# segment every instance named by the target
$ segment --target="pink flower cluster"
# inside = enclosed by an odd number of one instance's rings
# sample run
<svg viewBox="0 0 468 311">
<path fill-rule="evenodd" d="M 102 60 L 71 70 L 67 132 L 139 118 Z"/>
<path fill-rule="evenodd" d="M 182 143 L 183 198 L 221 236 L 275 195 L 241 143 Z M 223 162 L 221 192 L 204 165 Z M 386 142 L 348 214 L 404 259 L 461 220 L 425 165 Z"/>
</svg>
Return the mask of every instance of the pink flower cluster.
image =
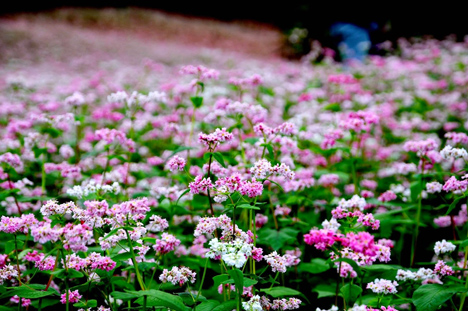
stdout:
<svg viewBox="0 0 468 311">
<path fill-rule="evenodd" d="M 180 70 L 179 73 L 185 75 L 196 75 L 198 79 L 202 81 L 210 79 L 218 79 L 219 77 L 219 71 L 218 71 L 214 69 L 207 68 L 201 65 L 196 66 L 192 65 L 185 65 L 187 66 L 183 66 Z"/>
<path fill-rule="evenodd" d="M 76 303 L 80 301 L 78 300 L 82 298 L 82 295 L 80 295 L 78 290 L 72 291 L 69 290 L 68 293 L 68 303 Z M 67 302 L 67 293 L 65 293 L 61 295 L 61 300 L 59 301 L 63 304 L 66 304 Z"/>
<path fill-rule="evenodd" d="M 272 128 L 262 123 L 256 124 L 253 128 L 254 132 L 259 135 L 265 135 L 267 136 L 279 134 L 288 135 L 294 135 L 298 133 L 297 127 L 293 124 L 289 122 L 285 122 L 273 128 Z"/>
<path fill-rule="evenodd" d="M 167 162 L 167 166 L 171 172 L 173 172 L 179 170 L 179 171 L 183 171 L 186 164 L 186 162 L 184 158 L 178 156 L 174 156 Z"/>
<path fill-rule="evenodd" d="M 79 166 L 71 165 L 67 162 L 63 162 L 59 164 L 51 163 L 46 163 L 44 164 L 44 168 L 46 173 L 49 173 L 53 171 L 59 171 L 61 172 L 61 176 L 65 178 L 77 179 L 81 178 L 81 169 Z"/>
<path fill-rule="evenodd" d="M 169 252 L 174 250 L 176 247 L 180 245 L 181 241 L 178 239 L 173 235 L 167 233 L 163 233 L 161 239 L 157 239 L 155 245 L 153 245 L 153 249 L 159 254 L 164 254 L 169 253 Z"/>
<path fill-rule="evenodd" d="M 233 137 L 232 133 L 227 132 L 225 127 L 221 129 L 217 128 L 214 133 L 207 134 L 200 132 L 199 135 L 199 142 L 206 146 L 209 150 L 213 151 L 221 142 L 229 141 L 233 139 Z"/>
<path fill-rule="evenodd" d="M 344 120 L 341 121 L 339 125 L 341 129 L 348 130 L 352 130 L 357 133 L 361 133 L 361 131 L 369 132 L 372 124 L 377 124 L 379 121 L 379 116 L 373 112 L 369 111 L 365 111 L 361 110 L 362 111 L 352 112 L 348 113 Z"/>
<path fill-rule="evenodd" d="M 263 259 L 271 266 L 272 270 L 272 272 L 280 272 L 285 273 L 287 268 L 288 267 L 294 265 L 292 264 L 296 262 L 296 256 L 288 254 L 283 256 L 280 256 L 275 250 L 273 253 L 263 256 Z"/>
<path fill-rule="evenodd" d="M 13 154 L 9 152 L 0 155 L 0 163 L 6 163 L 10 165 L 10 166 L 14 168 L 18 168 L 22 167 L 23 164 L 20 158 L 17 154 Z"/>
<path fill-rule="evenodd" d="M 95 141 L 103 141 L 108 144 L 116 143 L 117 145 L 126 147 L 129 151 L 134 152 L 135 150 L 135 143 L 132 139 L 127 138 L 125 133 L 119 130 L 106 128 L 104 128 L 95 131 L 93 139 Z"/>
<path fill-rule="evenodd" d="M 93 270 L 99 269 L 107 271 L 110 271 L 114 269 L 117 264 L 107 256 L 103 256 L 95 252 L 93 252 L 84 259 L 79 257 L 75 254 L 67 255 L 66 258 L 66 262 L 64 263 L 62 258 L 62 264 L 67 267 L 73 269 L 78 270 L 86 268 Z"/>
<path fill-rule="evenodd" d="M 164 269 L 162 274 L 161 274 L 159 278 L 163 283 L 170 282 L 174 285 L 179 284 L 177 285 L 181 286 L 187 282 L 189 282 L 194 283 L 195 281 L 196 273 L 190 270 L 189 268 L 185 267 L 181 267 L 181 268 L 174 266 L 170 271 L 166 269 Z"/>
<path fill-rule="evenodd" d="M 282 175 L 286 180 L 291 180 L 294 178 L 295 174 L 290 168 L 289 166 L 283 163 L 272 166 L 270 162 L 266 159 L 262 159 L 254 163 L 254 165 L 250 170 L 254 177 L 258 179 L 266 179 L 272 174 Z"/>
<path fill-rule="evenodd" d="M 403 146 L 403 150 L 404 150 L 408 152 L 416 152 L 418 156 L 422 157 L 421 156 L 425 155 L 430 151 L 437 149 L 439 145 L 434 139 L 429 138 L 429 139 L 418 141 L 407 141 Z"/>
</svg>

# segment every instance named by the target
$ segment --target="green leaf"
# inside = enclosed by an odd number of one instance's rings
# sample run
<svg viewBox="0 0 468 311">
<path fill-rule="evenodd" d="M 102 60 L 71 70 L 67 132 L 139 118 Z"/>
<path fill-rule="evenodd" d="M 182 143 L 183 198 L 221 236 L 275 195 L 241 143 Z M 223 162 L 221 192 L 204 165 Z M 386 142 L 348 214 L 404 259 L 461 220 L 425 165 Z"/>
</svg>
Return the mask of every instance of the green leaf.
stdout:
<svg viewBox="0 0 468 311">
<path fill-rule="evenodd" d="M 246 287 L 248 287 L 257 284 L 258 282 L 259 281 L 248 278 L 244 277 L 243 280 L 243 286 Z M 231 284 L 235 282 L 233 278 L 226 280 L 221 282 L 221 284 Z"/>
<path fill-rule="evenodd" d="M 9 291 L 1 296 L 2 298 L 6 296 L 7 297 L 14 296 L 16 295 L 22 298 L 24 298 L 31 299 L 44 297 L 57 294 L 56 290 L 50 288 L 46 291 L 37 290 L 29 286 L 24 286 L 24 285 L 14 289 L 11 291 Z"/>
<path fill-rule="evenodd" d="M 262 240 L 266 241 L 268 245 L 272 247 L 274 250 L 278 250 L 283 247 L 287 243 L 296 241 L 296 238 L 299 231 L 292 228 L 285 228 L 278 231 L 273 229 L 265 228 L 260 231 L 259 234 Z"/>
<path fill-rule="evenodd" d="M 460 200 L 464 199 L 467 196 L 459 196 L 461 197 L 457 197 L 450 205 L 445 215 L 449 215 L 452 210 L 456 207 Z"/>
<path fill-rule="evenodd" d="M 135 292 L 133 291 L 125 292 L 113 291 L 115 292 L 111 292 L 112 297 L 114 297 L 114 299 L 120 299 L 124 301 L 129 300 L 140 297 L 140 295 L 134 294 Z"/>
<path fill-rule="evenodd" d="M 335 289 L 336 291 L 336 287 L 334 285 L 322 284 L 317 285 L 312 291 L 318 293 L 318 297 L 316 298 L 330 297 L 334 297 L 336 294 Z M 338 293 L 339 296 L 342 296 L 341 293 Z"/>
<path fill-rule="evenodd" d="M 60 136 L 62 133 L 63 132 L 59 130 L 51 127 L 49 128 L 43 128 L 40 132 L 43 134 L 49 134 L 52 138 L 56 138 Z"/>
<path fill-rule="evenodd" d="M 468 246 L 468 239 L 461 242 L 463 243 L 460 243 L 459 248 L 460 249 L 464 248 L 464 247 Z"/>
<path fill-rule="evenodd" d="M 295 296 L 300 295 L 302 294 L 298 291 L 287 287 L 278 286 L 268 289 L 260 289 L 260 291 L 265 292 L 265 293 L 270 295 L 275 298 L 286 296 Z"/>
<path fill-rule="evenodd" d="M 203 103 L 203 97 L 195 96 L 191 97 L 190 99 L 194 107 L 197 108 L 201 107 Z"/>
<path fill-rule="evenodd" d="M 238 297 L 241 297 L 243 292 L 244 284 L 244 280 L 243 273 L 242 271 L 238 269 L 233 269 L 235 270 L 229 270 L 228 273 L 234 280 L 235 286 L 238 293 Z"/>
<path fill-rule="evenodd" d="M 68 269 L 68 271 L 64 269 L 59 269 L 50 273 L 53 275 L 55 275 L 55 277 L 62 279 L 81 278 L 84 276 L 83 273 L 80 272 L 73 269 Z"/>
<path fill-rule="evenodd" d="M 140 297 L 145 296 L 149 296 L 147 297 L 152 299 L 153 306 L 161 306 L 170 308 L 171 310 L 182 311 L 186 311 L 187 309 L 182 300 L 179 296 L 174 295 L 158 290 L 152 289 L 148 290 L 136 292 L 133 291 L 128 293 L 133 293 L 139 295 Z M 138 300 L 135 302 L 139 303 L 140 301 Z M 157 303 L 155 305 L 153 303 Z"/>
<path fill-rule="evenodd" d="M 308 272 L 314 274 L 318 274 L 326 271 L 330 269 L 330 266 L 326 260 L 319 258 L 313 258 L 310 263 L 301 263 L 298 267 L 299 271 L 303 271 Z"/>
<path fill-rule="evenodd" d="M 252 145 L 253 145 L 260 140 L 258 139 L 260 138 L 255 137 L 252 137 L 244 139 L 244 142 L 246 142 Z"/>
<path fill-rule="evenodd" d="M 284 192 L 284 189 L 280 186 L 282 185 L 280 185 L 276 182 L 269 179 L 265 179 L 272 183 L 276 185 Z"/>
<path fill-rule="evenodd" d="M 341 287 L 340 291 L 342 294 L 345 300 L 347 305 L 353 305 L 354 303 L 362 292 L 362 288 L 359 286 L 352 284 L 347 284 L 342 287 Z"/>
<path fill-rule="evenodd" d="M 123 253 L 117 254 L 111 257 L 112 260 L 116 262 L 128 260 L 128 259 L 132 258 L 132 254 L 129 252 L 125 252 Z"/>
<path fill-rule="evenodd" d="M 468 291 L 463 285 L 452 285 L 446 286 L 438 284 L 426 284 L 421 286 L 413 293 L 412 300 L 415 306 L 417 311 L 434 311 L 438 309 L 443 303 L 451 298 L 454 294 L 459 293 L 463 293 Z"/>
<path fill-rule="evenodd" d="M 231 311 L 234 309 L 236 309 L 237 303 L 235 300 L 231 300 L 222 303 L 213 309 L 211 310 L 214 311 Z M 198 311 L 198 309 L 196 310 Z"/>
<path fill-rule="evenodd" d="M 85 304 L 84 302 L 80 302 L 73 304 L 74 307 L 81 308 L 92 308 L 97 307 L 97 300 L 93 299 L 90 300 L 88 300 Z"/>
<path fill-rule="evenodd" d="M 253 205 L 247 204 L 241 204 L 235 207 L 237 208 L 246 209 L 261 210 L 260 208 Z"/>
<path fill-rule="evenodd" d="M 214 152 L 213 155 L 217 162 L 221 164 L 225 169 L 226 167 L 226 165 L 223 157 L 221 153 L 219 152 Z"/>
<path fill-rule="evenodd" d="M 184 190 L 178 198 L 175 204 L 176 205 L 178 205 L 179 200 L 186 194 L 191 190 L 189 189 L 185 189 L 187 190 Z"/>
<path fill-rule="evenodd" d="M 6 254 L 10 254 L 12 251 L 16 249 L 15 244 L 16 243 L 12 240 L 11 240 L 7 242 L 6 241 L 5 248 L 5 252 Z"/>
<path fill-rule="evenodd" d="M 220 302 L 215 300 L 208 300 L 204 302 L 197 306 L 196 305 L 195 311 L 211 311 L 215 309 L 216 307 L 220 305 Z"/>
</svg>

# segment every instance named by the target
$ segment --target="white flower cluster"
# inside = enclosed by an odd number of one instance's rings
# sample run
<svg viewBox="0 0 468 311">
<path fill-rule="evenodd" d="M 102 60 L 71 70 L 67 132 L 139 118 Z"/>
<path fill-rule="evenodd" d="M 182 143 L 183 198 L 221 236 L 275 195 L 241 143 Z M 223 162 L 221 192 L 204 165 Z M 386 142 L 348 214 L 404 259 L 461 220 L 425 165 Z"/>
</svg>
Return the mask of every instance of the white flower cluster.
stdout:
<svg viewBox="0 0 468 311">
<path fill-rule="evenodd" d="M 436 255 L 437 255 L 454 251 L 456 247 L 455 245 L 450 242 L 448 242 L 444 239 L 441 241 L 439 241 L 435 243 L 435 245 L 434 250 Z"/>
<path fill-rule="evenodd" d="M 220 257 L 224 261 L 227 266 L 234 266 L 237 268 L 241 268 L 246 262 L 248 257 L 252 255 L 252 251 L 253 245 L 244 241 L 244 240 L 238 238 L 232 241 L 228 242 L 220 242 L 216 237 L 209 242 L 210 247 L 210 251 L 206 252 L 206 257 L 214 259 L 216 257 Z"/>
<path fill-rule="evenodd" d="M 66 213 L 66 214 L 70 214 L 74 212 L 78 209 L 74 202 L 69 202 L 61 204 L 60 204 L 55 200 L 49 200 L 41 207 L 40 211 L 43 216 L 48 216 L 56 214 L 62 215 Z"/>
<path fill-rule="evenodd" d="M 322 222 L 323 229 L 332 230 L 330 231 L 337 232 L 341 224 L 337 222 L 338 221 L 334 218 L 330 218 L 332 219 L 330 221 L 326 220 Z"/>
<path fill-rule="evenodd" d="M 256 179 L 266 179 L 270 175 L 274 173 L 281 175 L 287 180 L 291 180 L 294 178 L 295 174 L 290 168 L 289 166 L 283 163 L 272 166 L 270 162 L 266 159 L 262 159 L 257 161 L 254 166 L 250 170 L 253 175 Z"/>
<path fill-rule="evenodd" d="M 362 212 L 367 204 L 364 198 L 357 196 L 359 195 L 355 195 L 349 200 L 341 199 L 341 201 L 339 203 L 339 207 L 346 211 L 350 210 L 357 208 Z"/>
<path fill-rule="evenodd" d="M 434 181 L 436 182 L 431 182 L 426 184 L 426 189 L 428 193 L 438 193 L 442 191 L 443 185 L 441 183 Z"/>
<path fill-rule="evenodd" d="M 157 91 L 151 92 L 147 95 L 142 94 L 135 91 L 129 95 L 125 91 L 120 91 L 111 94 L 107 96 L 107 101 L 111 103 L 126 103 L 130 107 L 138 102 L 141 103 L 153 102 L 164 101 L 166 100 L 166 94 L 163 92 L 159 92 Z"/>
<path fill-rule="evenodd" d="M 324 309 L 316 308 L 316 311 L 339 311 L 339 308 L 337 306 L 333 306 L 329 309 Z"/>
<path fill-rule="evenodd" d="M 246 302 L 242 302 L 242 307 L 243 305 L 244 310 L 249 311 L 261 311 L 263 310 L 262 306 L 260 302 L 260 296 L 256 295 Z"/>
<path fill-rule="evenodd" d="M 409 270 L 405 270 L 399 269 L 397 272 L 396 279 L 400 281 L 405 281 L 409 280 L 418 281 L 424 281 L 435 278 L 435 274 L 434 274 L 433 270 L 426 268 L 421 268 L 416 272 L 414 272 Z"/>
<path fill-rule="evenodd" d="M 190 280 L 191 284 L 195 282 L 196 273 L 190 270 L 189 268 L 185 267 L 181 267 L 181 268 L 174 266 L 170 271 L 166 269 L 164 269 L 162 274 L 161 274 L 159 279 L 164 283 L 169 282 L 170 282 L 174 285 L 178 285 L 181 286 Z"/>
<path fill-rule="evenodd" d="M 373 282 L 368 283 L 366 289 L 371 289 L 374 293 L 381 294 L 379 293 L 388 294 L 393 294 L 397 293 L 396 285 L 397 287 L 398 285 L 397 281 L 392 281 L 384 279 L 380 279 L 376 278 Z"/>
<path fill-rule="evenodd" d="M 79 186 L 77 185 L 72 188 L 67 190 L 67 194 L 70 196 L 80 199 L 89 195 L 90 194 L 98 192 L 109 193 L 119 194 L 121 190 L 121 188 L 118 182 L 115 182 L 111 185 L 104 185 L 98 184 L 93 180 L 92 180 L 85 186 Z"/>
<path fill-rule="evenodd" d="M 467 151 L 463 148 L 453 148 L 452 146 L 448 145 L 446 145 L 444 149 L 440 151 L 441 156 L 445 159 L 459 158 L 463 158 L 466 161 L 468 161 L 468 155 Z"/>
</svg>

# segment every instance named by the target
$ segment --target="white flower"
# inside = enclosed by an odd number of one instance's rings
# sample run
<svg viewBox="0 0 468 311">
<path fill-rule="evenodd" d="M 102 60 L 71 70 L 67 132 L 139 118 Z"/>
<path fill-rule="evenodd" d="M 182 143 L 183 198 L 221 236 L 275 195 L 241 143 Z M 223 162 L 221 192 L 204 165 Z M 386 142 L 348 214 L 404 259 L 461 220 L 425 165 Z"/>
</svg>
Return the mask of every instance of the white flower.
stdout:
<svg viewBox="0 0 468 311">
<path fill-rule="evenodd" d="M 456 247 L 455 245 L 450 242 L 447 242 L 444 238 L 444 240 L 436 242 L 435 245 L 434 250 L 436 255 L 437 255 L 454 251 Z"/>
</svg>

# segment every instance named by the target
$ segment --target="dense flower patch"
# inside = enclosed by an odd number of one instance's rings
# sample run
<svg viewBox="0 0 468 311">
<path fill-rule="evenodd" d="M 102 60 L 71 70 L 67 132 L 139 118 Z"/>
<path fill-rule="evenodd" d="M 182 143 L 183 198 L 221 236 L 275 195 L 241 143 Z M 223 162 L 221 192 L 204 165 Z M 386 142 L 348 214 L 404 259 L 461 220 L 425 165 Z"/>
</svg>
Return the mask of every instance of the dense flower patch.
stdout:
<svg viewBox="0 0 468 311">
<path fill-rule="evenodd" d="M 343 68 L 327 59 L 321 64 L 276 62 L 251 64 L 246 58 L 231 67 L 215 59 L 208 65 L 169 66 L 146 59 L 141 66 L 99 71 L 87 81 L 52 79 L 39 71 L 27 76 L 3 69 L 0 98 L 0 236 L 0 274 L 2 310 L 23 308 L 43 310 L 71 309 L 88 310 L 166 309 L 177 310 L 436 310 L 440 307 L 462 309 L 466 306 L 468 249 L 467 196 L 468 92 L 468 43 L 426 41 L 399 44 L 400 56 L 372 57 L 362 66 Z M 121 70 L 128 70 L 133 74 L 117 76 Z"/>
</svg>

